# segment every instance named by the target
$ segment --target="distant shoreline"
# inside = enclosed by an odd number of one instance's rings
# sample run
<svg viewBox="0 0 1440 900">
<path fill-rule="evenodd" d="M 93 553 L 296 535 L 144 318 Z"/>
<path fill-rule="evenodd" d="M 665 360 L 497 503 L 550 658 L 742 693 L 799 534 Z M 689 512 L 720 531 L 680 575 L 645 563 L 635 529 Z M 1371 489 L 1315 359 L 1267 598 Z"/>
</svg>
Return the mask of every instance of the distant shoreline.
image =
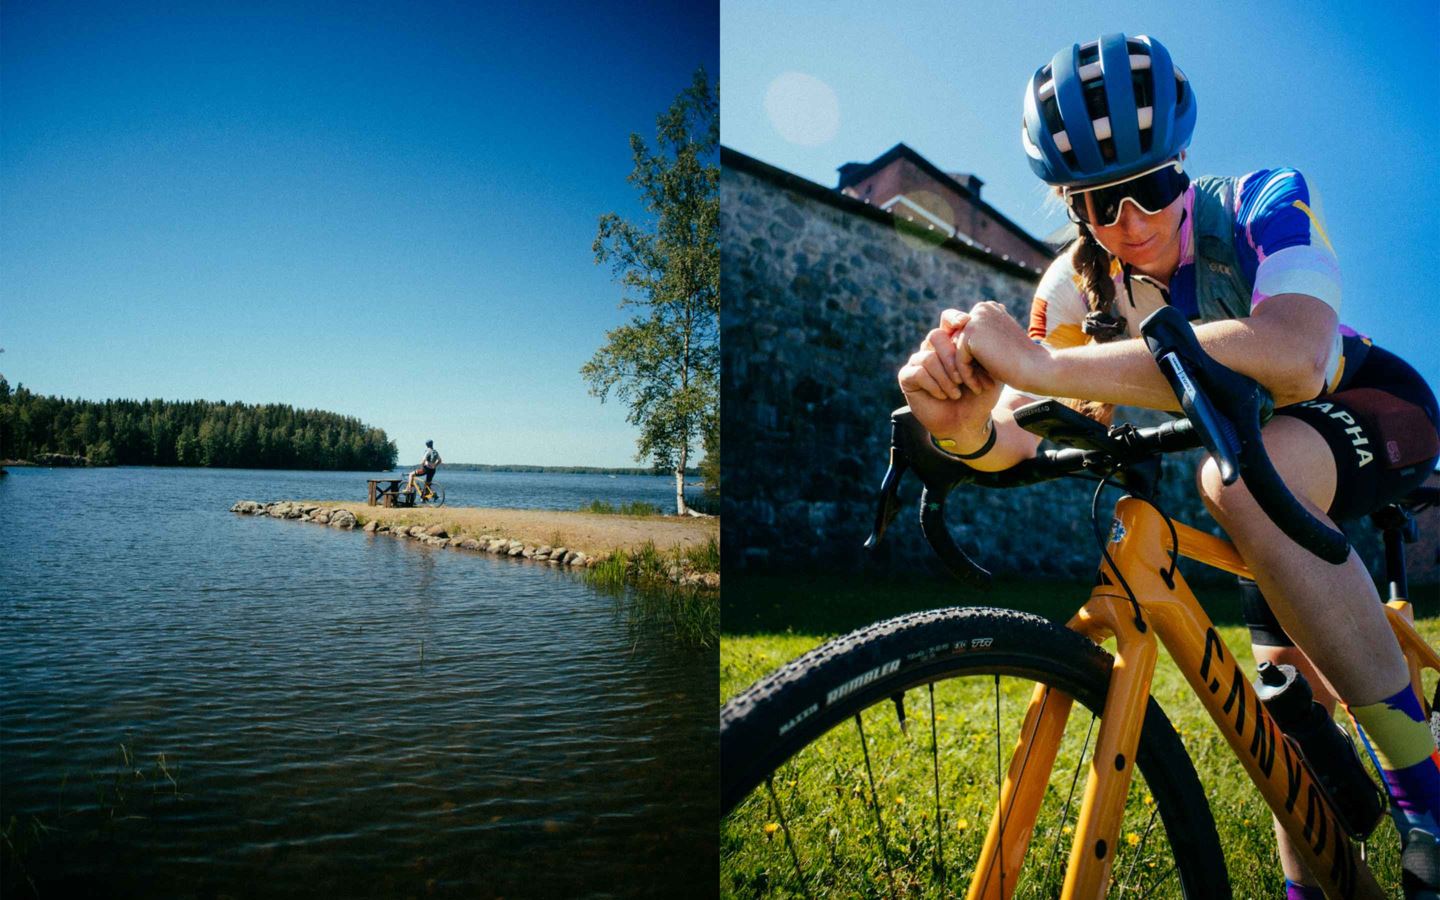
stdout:
<svg viewBox="0 0 1440 900">
<path fill-rule="evenodd" d="M 673 473 L 640 468 L 616 468 L 581 466 L 545 466 L 514 464 L 455 464 L 447 463 L 442 466 L 442 470 L 459 471 L 504 472 L 564 474 L 637 475 L 641 476 L 673 478 Z M 170 466 L 140 465 L 136 466 L 92 465 L 82 457 L 72 457 L 73 462 L 58 464 L 44 461 L 0 459 L 0 466 L 47 468 L 60 467 L 105 468 L 135 467 L 140 468 L 193 469 L 248 469 L 258 471 L 347 471 L 384 473 L 409 471 L 411 467 L 397 467 L 393 469 L 375 470 L 364 469 L 356 470 L 306 469 L 300 468 L 268 469 L 240 466 L 222 466 L 176 465 Z M 699 478 L 698 470 L 691 470 L 686 473 L 686 478 Z"/>
<path fill-rule="evenodd" d="M 561 474 L 594 474 L 635 475 L 673 478 L 673 471 L 658 471 L 648 468 L 618 467 L 566 466 L 550 466 L 515 464 L 480 464 L 446 463 L 441 468 L 459 471 L 527 472 Z M 697 469 L 691 469 L 686 472 L 686 478 L 700 477 Z"/>
</svg>

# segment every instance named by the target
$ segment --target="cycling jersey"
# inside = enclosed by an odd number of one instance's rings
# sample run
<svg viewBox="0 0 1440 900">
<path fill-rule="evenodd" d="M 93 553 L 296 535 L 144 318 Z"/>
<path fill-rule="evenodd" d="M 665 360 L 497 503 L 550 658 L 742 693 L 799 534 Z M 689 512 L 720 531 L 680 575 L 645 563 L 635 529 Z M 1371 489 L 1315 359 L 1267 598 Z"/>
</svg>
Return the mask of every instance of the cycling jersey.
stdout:
<svg viewBox="0 0 1440 900">
<path fill-rule="evenodd" d="M 422 461 L 422 466 L 429 469 L 433 469 L 440 460 L 440 456 L 437 451 L 431 448 L 426 453 Z"/>
<path fill-rule="evenodd" d="M 1338 325 L 1327 364 L 1325 386 L 1318 398 L 1275 411 L 1304 420 L 1322 434 L 1329 445 L 1337 467 L 1336 492 L 1327 511 L 1334 518 L 1356 517 L 1399 497 L 1424 481 L 1440 450 L 1440 417 L 1432 391 L 1413 369 L 1351 328 Z M 1263 169 L 1238 179 L 1228 196 L 1233 223 L 1229 231 L 1240 285 L 1250 288 L 1250 311 L 1277 295 L 1296 292 L 1317 298 L 1340 313 L 1341 281 L 1337 260 L 1321 218 L 1319 204 L 1300 173 L 1290 168 Z M 1111 273 L 1115 287 L 1114 314 L 1124 318 L 1129 335 L 1139 337 L 1139 324 L 1152 312 L 1169 303 L 1193 321 L 1209 321 L 1197 296 L 1197 269 L 1203 265 L 1228 274 L 1231 262 L 1196 254 L 1197 238 L 1197 185 L 1190 186 L 1183 197 L 1179 265 L 1166 285 L 1112 260 Z M 1089 308 L 1069 252 L 1054 261 L 1042 278 L 1031 306 L 1030 338 L 1054 350 L 1081 345 L 1092 339 L 1081 330 Z"/>
<path fill-rule="evenodd" d="M 1339 312 L 1341 295 L 1340 267 L 1324 227 L 1319 204 L 1300 173 L 1292 168 L 1258 170 L 1240 179 L 1234 195 L 1233 246 L 1242 281 L 1251 287 L 1251 311 L 1274 295 L 1299 292 L 1316 298 Z M 1139 323 L 1150 313 L 1167 303 L 1180 309 L 1190 320 L 1202 320 L 1196 287 L 1195 184 L 1184 192 L 1179 265 L 1167 285 L 1112 260 L 1111 275 L 1115 284 L 1115 313 L 1125 318 L 1130 336 L 1139 337 Z M 1080 328 L 1089 309 L 1069 252 L 1063 254 L 1052 263 L 1041 281 L 1032 304 L 1029 332 L 1033 340 L 1054 348 L 1077 346 L 1091 339 Z M 1359 339 L 1360 335 L 1343 325 L 1337 331 L 1325 372 L 1327 389 L 1338 389 L 1345 359 L 1345 336 Z"/>
</svg>

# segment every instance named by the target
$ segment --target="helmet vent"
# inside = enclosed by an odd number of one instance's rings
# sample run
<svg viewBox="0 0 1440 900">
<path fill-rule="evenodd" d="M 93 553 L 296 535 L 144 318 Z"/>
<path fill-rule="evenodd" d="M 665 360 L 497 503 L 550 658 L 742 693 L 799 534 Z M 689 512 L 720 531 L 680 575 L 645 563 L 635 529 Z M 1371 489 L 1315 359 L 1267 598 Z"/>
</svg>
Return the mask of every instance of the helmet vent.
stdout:
<svg viewBox="0 0 1440 900">
<path fill-rule="evenodd" d="M 1062 120 L 1057 101 L 1053 94 L 1041 102 L 1041 112 L 1045 122 L 1046 128 L 1052 135 L 1065 131 L 1066 127 Z"/>
</svg>

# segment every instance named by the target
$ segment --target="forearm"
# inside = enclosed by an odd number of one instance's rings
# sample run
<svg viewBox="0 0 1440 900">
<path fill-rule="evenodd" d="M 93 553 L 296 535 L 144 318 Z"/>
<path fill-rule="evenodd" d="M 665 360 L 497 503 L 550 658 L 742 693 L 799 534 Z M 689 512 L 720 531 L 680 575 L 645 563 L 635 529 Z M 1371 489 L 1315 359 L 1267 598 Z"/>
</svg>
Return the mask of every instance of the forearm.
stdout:
<svg viewBox="0 0 1440 900">
<path fill-rule="evenodd" d="M 1286 315 L 1269 315 L 1195 325 L 1194 332 L 1207 353 L 1224 366 L 1252 378 L 1268 389 L 1279 407 L 1315 397 L 1323 386 L 1324 367 L 1330 345 L 1322 323 L 1298 322 Z M 1034 383 L 1016 386 L 1034 393 L 1157 409 L 1178 410 L 1178 402 L 1142 339 L 1133 339 L 1050 351 L 1050 363 L 1038 372 Z M 1333 335 L 1334 319 L 1329 319 L 1328 330 Z"/>
</svg>

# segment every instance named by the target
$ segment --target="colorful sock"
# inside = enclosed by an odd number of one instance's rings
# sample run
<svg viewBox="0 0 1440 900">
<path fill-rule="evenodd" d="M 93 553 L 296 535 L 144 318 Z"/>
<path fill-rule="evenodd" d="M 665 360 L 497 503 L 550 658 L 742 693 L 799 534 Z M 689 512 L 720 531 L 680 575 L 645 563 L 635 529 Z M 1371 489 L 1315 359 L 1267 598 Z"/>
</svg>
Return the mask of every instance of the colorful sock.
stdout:
<svg viewBox="0 0 1440 900">
<path fill-rule="evenodd" d="M 1298 884 L 1286 878 L 1285 883 L 1285 900 L 1325 900 L 1323 890 L 1318 886 Z"/>
<path fill-rule="evenodd" d="M 1406 686 L 1389 698 L 1375 704 L 1348 708 L 1356 723 L 1363 729 L 1376 756 L 1393 802 L 1412 827 L 1418 827 L 1434 833 L 1440 830 L 1440 755 L 1422 711 L 1419 699 L 1410 686 Z"/>
</svg>

